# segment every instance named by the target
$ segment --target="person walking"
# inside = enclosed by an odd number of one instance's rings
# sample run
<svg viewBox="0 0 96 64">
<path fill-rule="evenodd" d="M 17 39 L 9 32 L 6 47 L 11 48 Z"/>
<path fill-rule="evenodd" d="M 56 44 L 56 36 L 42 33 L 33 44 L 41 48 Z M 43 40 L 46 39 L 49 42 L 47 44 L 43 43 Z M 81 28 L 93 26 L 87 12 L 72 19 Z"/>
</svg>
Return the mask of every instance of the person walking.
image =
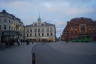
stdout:
<svg viewBox="0 0 96 64">
<path fill-rule="evenodd" d="M 20 44 L 20 40 L 18 38 L 17 43 L 19 47 Z"/>
<path fill-rule="evenodd" d="M 27 39 L 26 41 L 26 45 L 29 45 L 29 41 Z"/>
</svg>

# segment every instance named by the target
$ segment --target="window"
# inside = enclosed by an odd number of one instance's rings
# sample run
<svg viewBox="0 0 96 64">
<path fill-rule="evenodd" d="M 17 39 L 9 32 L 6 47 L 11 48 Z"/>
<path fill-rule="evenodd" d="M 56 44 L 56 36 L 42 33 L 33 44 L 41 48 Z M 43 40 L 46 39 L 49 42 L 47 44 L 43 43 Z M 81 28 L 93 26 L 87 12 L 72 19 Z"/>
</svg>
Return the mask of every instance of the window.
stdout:
<svg viewBox="0 0 96 64">
<path fill-rule="evenodd" d="M 37 24 L 34 24 L 34 26 L 37 26 Z"/>
<path fill-rule="evenodd" d="M 27 36 L 28 38 L 28 33 Z"/>
<path fill-rule="evenodd" d="M 47 33 L 47 36 L 49 36 L 49 33 Z"/>
<path fill-rule="evenodd" d="M 6 30 L 6 25 L 4 25 L 4 29 Z"/>
<path fill-rule="evenodd" d="M 27 29 L 27 32 L 29 32 L 29 29 Z"/>
<path fill-rule="evenodd" d="M 42 27 L 44 24 L 41 24 Z"/>
<path fill-rule="evenodd" d="M 36 34 L 35 32 L 35 36 L 38 36 Z"/>
<path fill-rule="evenodd" d="M 40 33 L 37 34 L 40 36 Z"/>
<path fill-rule="evenodd" d="M 35 29 L 35 32 L 37 32 L 37 29 Z"/>
<path fill-rule="evenodd" d="M 11 22 L 9 19 L 9 24 Z"/>
<path fill-rule="evenodd" d="M 49 28 L 47 28 L 47 32 L 49 32 Z"/>
<path fill-rule="evenodd" d="M 30 34 L 30 36 L 31 38 L 32 34 Z"/>
<path fill-rule="evenodd" d="M 42 32 L 44 32 L 44 29 L 42 29 Z"/>
<path fill-rule="evenodd" d="M 32 32 L 32 29 L 29 31 Z"/>
<path fill-rule="evenodd" d="M 51 35 L 52 37 L 53 33 L 51 33 Z"/>
<path fill-rule="evenodd" d="M 40 32 L 40 29 L 38 29 L 38 32 Z"/>
<path fill-rule="evenodd" d="M 85 31 L 86 27 L 85 29 L 86 25 L 85 24 L 81 24 L 80 27 L 81 33 L 85 32 Z"/>
<path fill-rule="evenodd" d="M 42 36 L 44 36 L 44 34 L 42 32 Z"/>
<path fill-rule="evenodd" d="M 9 29 L 10 31 L 10 27 L 9 25 Z"/>
<path fill-rule="evenodd" d="M 0 31 L 1 29 L 1 24 L 0 26 Z"/>
<path fill-rule="evenodd" d="M 51 33 L 53 30 L 51 26 L 50 31 Z"/>
<path fill-rule="evenodd" d="M 1 24 L 1 20 L 0 18 L 0 22 Z"/>
<path fill-rule="evenodd" d="M 7 19 L 4 19 L 4 22 L 7 22 Z"/>
</svg>

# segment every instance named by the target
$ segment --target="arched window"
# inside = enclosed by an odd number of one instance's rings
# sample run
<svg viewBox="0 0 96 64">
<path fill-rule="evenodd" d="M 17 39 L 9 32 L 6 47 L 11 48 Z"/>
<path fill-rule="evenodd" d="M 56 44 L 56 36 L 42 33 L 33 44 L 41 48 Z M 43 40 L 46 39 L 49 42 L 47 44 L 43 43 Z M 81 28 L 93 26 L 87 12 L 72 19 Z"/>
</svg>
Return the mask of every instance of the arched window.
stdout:
<svg viewBox="0 0 96 64">
<path fill-rule="evenodd" d="M 51 36 L 53 36 L 53 33 L 51 33 Z"/>
</svg>

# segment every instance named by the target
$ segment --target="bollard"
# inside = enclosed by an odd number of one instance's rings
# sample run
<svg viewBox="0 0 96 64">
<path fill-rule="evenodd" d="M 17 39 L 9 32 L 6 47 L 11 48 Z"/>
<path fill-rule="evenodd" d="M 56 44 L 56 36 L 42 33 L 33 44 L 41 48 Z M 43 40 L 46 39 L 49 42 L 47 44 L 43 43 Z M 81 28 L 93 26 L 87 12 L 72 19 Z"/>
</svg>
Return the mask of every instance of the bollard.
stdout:
<svg viewBox="0 0 96 64">
<path fill-rule="evenodd" d="M 36 62 L 35 53 L 32 53 L 32 64 L 36 64 Z"/>
</svg>

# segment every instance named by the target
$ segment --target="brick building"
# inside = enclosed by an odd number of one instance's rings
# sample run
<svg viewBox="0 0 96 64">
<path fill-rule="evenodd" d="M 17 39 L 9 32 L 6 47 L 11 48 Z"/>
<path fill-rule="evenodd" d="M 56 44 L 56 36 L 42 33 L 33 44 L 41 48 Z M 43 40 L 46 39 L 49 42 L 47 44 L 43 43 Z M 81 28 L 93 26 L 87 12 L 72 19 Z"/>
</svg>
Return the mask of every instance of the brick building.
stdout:
<svg viewBox="0 0 96 64">
<path fill-rule="evenodd" d="M 64 40 L 72 40 L 82 37 L 80 38 L 88 37 L 93 39 L 91 40 L 96 40 L 96 21 L 93 21 L 93 20 L 89 18 L 85 18 L 81 17 L 82 18 L 75 18 L 71 20 L 68 22 L 67 21 L 67 25 L 63 31 L 62 36 L 61 34 L 61 39 Z"/>
</svg>

